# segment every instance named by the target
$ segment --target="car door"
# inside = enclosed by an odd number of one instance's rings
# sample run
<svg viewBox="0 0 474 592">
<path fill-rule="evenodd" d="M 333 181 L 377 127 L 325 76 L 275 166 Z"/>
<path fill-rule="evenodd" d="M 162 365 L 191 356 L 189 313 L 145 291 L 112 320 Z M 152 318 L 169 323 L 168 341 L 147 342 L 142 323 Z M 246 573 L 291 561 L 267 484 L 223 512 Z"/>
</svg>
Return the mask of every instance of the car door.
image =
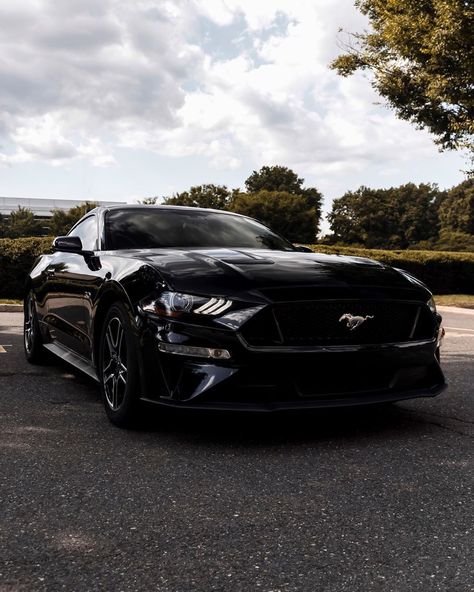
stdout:
<svg viewBox="0 0 474 592">
<path fill-rule="evenodd" d="M 69 232 L 68 236 L 76 236 L 81 239 L 83 251 L 78 253 L 64 252 L 59 252 L 54 253 L 48 266 L 45 271 L 47 276 L 47 316 L 51 337 L 55 341 L 87 359 L 91 359 L 91 327 L 92 305 L 96 294 L 104 280 L 98 248 L 98 220 L 94 213 L 82 220 Z"/>
</svg>

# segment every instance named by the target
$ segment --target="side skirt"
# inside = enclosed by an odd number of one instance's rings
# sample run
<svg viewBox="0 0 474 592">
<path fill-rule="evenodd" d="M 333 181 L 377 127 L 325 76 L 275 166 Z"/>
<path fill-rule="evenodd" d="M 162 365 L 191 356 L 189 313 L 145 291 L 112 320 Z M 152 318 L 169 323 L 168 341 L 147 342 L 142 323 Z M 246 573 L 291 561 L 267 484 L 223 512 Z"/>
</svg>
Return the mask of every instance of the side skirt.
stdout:
<svg viewBox="0 0 474 592">
<path fill-rule="evenodd" d="M 99 382 L 97 374 L 91 363 L 62 345 L 55 343 L 48 343 L 43 345 L 44 348 L 73 366 L 87 375 L 96 381 Z"/>
</svg>

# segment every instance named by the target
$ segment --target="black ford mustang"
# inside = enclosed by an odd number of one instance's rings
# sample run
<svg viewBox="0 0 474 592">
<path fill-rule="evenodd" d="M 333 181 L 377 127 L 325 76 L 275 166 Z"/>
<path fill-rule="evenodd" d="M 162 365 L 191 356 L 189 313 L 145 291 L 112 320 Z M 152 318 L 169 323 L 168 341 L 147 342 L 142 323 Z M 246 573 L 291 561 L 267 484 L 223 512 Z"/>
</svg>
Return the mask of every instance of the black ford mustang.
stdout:
<svg viewBox="0 0 474 592">
<path fill-rule="evenodd" d="M 54 239 L 54 253 L 41 256 L 28 277 L 25 299 L 25 350 L 28 361 L 38 363 L 47 349 L 98 380 L 109 419 L 123 427 L 133 421 L 143 400 L 175 407 L 266 410 L 363 404 L 439 394 L 446 384 L 438 361 L 442 327 L 429 289 L 411 275 L 367 259 L 317 254 L 292 244 L 254 220 L 240 215 L 204 209 L 160 206 L 121 206 L 95 209 L 80 220 L 66 236 Z"/>
</svg>

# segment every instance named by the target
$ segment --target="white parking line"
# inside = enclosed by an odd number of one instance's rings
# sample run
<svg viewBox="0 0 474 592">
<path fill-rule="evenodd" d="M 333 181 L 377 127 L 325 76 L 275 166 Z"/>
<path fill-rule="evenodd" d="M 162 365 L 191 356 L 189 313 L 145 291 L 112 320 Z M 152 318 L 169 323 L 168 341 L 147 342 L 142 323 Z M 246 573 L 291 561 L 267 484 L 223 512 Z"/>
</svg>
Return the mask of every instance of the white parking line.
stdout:
<svg viewBox="0 0 474 592">
<path fill-rule="evenodd" d="M 5 348 L 9 348 L 13 346 L 11 345 L 0 345 L 0 354 L 3 353 L 7 353 L 7 350 L 6 352 Z"/>
<path fill-rule="evenodd" d="M 455 331 L 470 332 L 474 333 L 474 329 L 465 328 L 453 327 L 446 327 L 444 328 L 448 331 Z"/>
</svg>

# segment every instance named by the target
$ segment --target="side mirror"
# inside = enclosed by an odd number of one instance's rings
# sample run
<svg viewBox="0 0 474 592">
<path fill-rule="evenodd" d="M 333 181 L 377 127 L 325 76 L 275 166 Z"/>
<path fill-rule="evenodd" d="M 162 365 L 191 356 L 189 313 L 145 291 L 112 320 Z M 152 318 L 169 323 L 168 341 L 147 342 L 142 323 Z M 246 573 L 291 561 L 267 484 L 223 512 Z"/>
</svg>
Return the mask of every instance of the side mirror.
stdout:
<svg viewBox="0 0 474 592">
<path fill-rule="evenodd" d="M 76 236 L 61 236 L 55 238 L 53 242 L 53 249 L 56 251 L 79 253 L 83 252 L 82 246 L 82 242 L 80 238 Z"/>
<path fill-rule="evenodd" d="M 298 252 L 311 253 L 313 253 L 313 251 L 311 248 L 301 245 L 296 245 L 295 247 Z"/>
</svg>

